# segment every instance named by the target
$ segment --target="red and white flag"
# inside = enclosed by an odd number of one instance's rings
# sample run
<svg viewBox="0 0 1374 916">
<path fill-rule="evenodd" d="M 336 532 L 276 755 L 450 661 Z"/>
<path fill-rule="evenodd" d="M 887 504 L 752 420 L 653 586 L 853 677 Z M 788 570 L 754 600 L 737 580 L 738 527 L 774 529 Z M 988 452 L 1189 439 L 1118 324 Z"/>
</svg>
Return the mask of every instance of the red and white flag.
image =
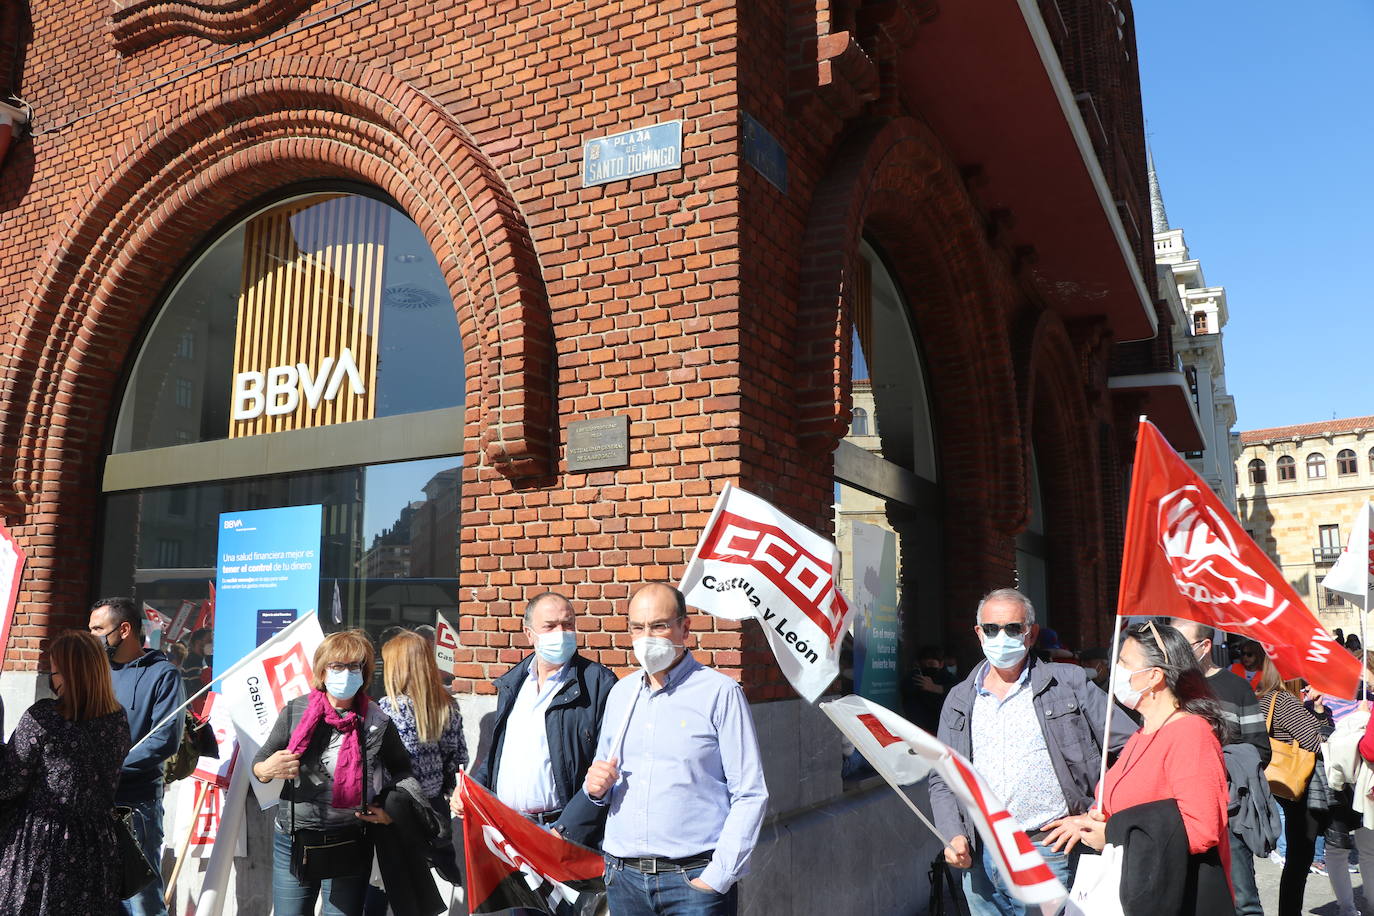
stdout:
<svg viewBox="0 0 1374 916">
<path fill-rule="evenodd" d="M 452 675 L 456 673 L 456 651 L 459 646 L 458 631 L 450 622 L 443 612 L 436 609 L 435 642 L 434 652 L 437 666 L 441 672 Z"/>
<path fill-rule="evenodd" d="M 873 767 L 896 790 L 937 773 L 962 804 L 1004 878 L 1007 889 L 1019 902 L 1035 905 L 1061 900 L 1068 894 L 1015 818 L 1007 811 L 969 761 L 926 732 L 882 706 L 852 694 L 819 706 Z"/>
<path fill-rule="evenodd" d="M 765 500 L 726 483 L 679 586 L 689 604 L 721 618 L 733 620 L 757 619 L 781 668 L 797 693 L 814 703 L 839 673 L 839 648 L 853 611 L 838 589 L 839 552 L 833 542 L 788 517 Z"/>
<path fill-rule="evenodd" d="M 258 647 L 224 676 L 221 682 L 222 699 L 229 713 L 238 743 L 240 757 L 250 759 L 267 738 L 280 712 L 289 700 L 305 695 L 311 690 L 312 662 L 316 650 L 324 638 L 316 614 L 312 611 L 302 616 Z M 281 782 L 276 779 L 265 785 L 256 780 L 250 781 L 260 804 L 265 808 L 275 803 L 279 797 Z"/>
<path fill-rule="evenodd" d="M 26 561 L 26 554 L 4 525 L 0 523 L 0 666 L 2 666 L 6 652 L 11 624 L 14 616 L 23 571 Z"/>
<path fill-rule="evenodd" d="M 1337 697 L 1353 698 L 1360 678 L 1360 662 L 1336 643 L 1262 549 L 1258 547 L 1207 484 L 1183 461 L 1151 423 L 1141 420 L 1127 519 L 1117 615 L 1159 615 L 1188 619 L 1257 640 L 1285 679 L 1306 678 L 1317 691 Z"/>
<path fill-rule="evenodd" d="M 503 913 L 515 908 L 562 916 L 596 913 L 604 895 L 604 861 L 600 853 L 564 839 L 515 812 L 461 771 L 458 786 L 464 808 L 462 825 L 467 871 L 467 902 L 472 915 Z"/>
</svg>

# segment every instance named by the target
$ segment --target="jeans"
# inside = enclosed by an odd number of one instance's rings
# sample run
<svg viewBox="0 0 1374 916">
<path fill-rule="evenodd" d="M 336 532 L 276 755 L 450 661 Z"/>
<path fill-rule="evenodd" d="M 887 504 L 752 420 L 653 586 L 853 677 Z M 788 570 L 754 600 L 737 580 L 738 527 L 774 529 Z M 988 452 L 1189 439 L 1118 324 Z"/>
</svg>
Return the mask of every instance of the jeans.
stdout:
<svg viewBox="0 0 1374 916">
<path fill-rule="evenodd" d="M 133 897 L 120 902 L 123 912 L 132 916 L 166 916 L 167 911 L 163 902 L 164 884 L 161 868 L 161 848 L 164 836 L 163 823 L 162 788 L 160 784 L 154 799 L 129 804 L 133 811 L 133 829 L 142 850 L 152 865 L 156 876 L 154 881 Z"/>
<path fill-rule="evenodd" d="M 616 916 L 736 916 L 738 904 L 737 884 L 723 894 L 703 891 L 689 885 L 689 881 L 700 876 L 705 869 L 704 865 L 692 869 L 646 874 L 632 868 L 619 866 L 608 861 L 605 876 L 609 911 Z"/>
<path fill-rule="evenodd" d="M 1025 907 L 1009 894 L 987 844 L 982 844 L 981 853 L 974 856 L 972 866 L 963 874 L 962 885 L 971 916 L 1039 916 L 1039 907 Z M 1039 843 L 1032 843 L 1051 870 L 1067 889 L 1071 887 L 1078 857 L 1077 851 L 1068 854 L 1056 852 Z"/>
<path fill-rule="evenodd" d="M 1255 877 L 1255 854 L 1237 834 L 1231 833 L 1229 837 L 1231 862 L 1231 876 L 1234 893 L 1235 911 L 1236 916 L 1263 916 L 1263 909 Z"/>
<path fill-rule="evenodd" d="M 362 916 L 369 878 L 368 874 L 333 878 L 317 882 L 301 882 L 291 874 L 291 836 L 274 830 L 272 888 L 274 916 L 313 916 L 317 896 L 324 895 L 321 916 Z"/>
</svg>

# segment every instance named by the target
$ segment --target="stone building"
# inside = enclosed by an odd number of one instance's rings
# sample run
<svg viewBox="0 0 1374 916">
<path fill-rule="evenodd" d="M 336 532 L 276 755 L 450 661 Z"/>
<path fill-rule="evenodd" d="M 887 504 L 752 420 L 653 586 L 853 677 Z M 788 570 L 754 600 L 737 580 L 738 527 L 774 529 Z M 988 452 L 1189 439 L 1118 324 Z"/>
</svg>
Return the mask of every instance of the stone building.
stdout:
<svg viewBox="0 0 1374 916">
<path fill-rule="evenodd" d="M 1156 294 L 1133 16 L 1129 0 L 756 2 L 664 0 L 308 4 L 302 0 L 152 4 L 125 0 L 0 1 L 0 90 L 8 148 L 0 165 L 0 516 L 30 554 L 5 663 L 4 698 L 13 711 L 44 692 L 44 640 L 82 622 L 96 595 L 132 593 L 155 606 L 204 599 L 214 575 L 220 512 L 320 505 L 321 607 L 337 582 L 347 625 L 418 624 L 437 607 L 456 608 L 463 639 L 457 688 L 475 747 L 496 677 L 523 655 L 518 614 L 530 596 L 557 588 L 578 605 L 584 651 L 623 670 L 630 660 L 623 605 L 638 582 L 678 578 L 724 481 L 737 482 L 821 531 L 833 532 L 843 492 L 855 493 L 896 544 L 900 656 L 926 641 L 975 657 L 971 612 L 986 589 L 1022 582 L 1067 644 L 1104 644 L 1111 626 L 1135 416 L 1147 412 L 1181 452 L 1204 448 L 1171 334 L 1182 313 Z M 747 913 L 889 913 L 919 910 L 934 842 L 882 786 L 842 784 L 838 735 L 782 679 L 757 628 L 698 617 L 696 651 L 745 685 L 764 748 L 772 809 L 743 897 Z M 410 576 L 369 579 L 364 554 L 413 502 L 433 505 L 421 580 L 415 544 L 391 544 Z M 570 469 L 571 424 L 609 416 L 629 424 L 622 466 Z M 263 911 L 264 820 L 255 818 L 235 878 L 241 912 Z"/>
<path fill-rule="evenodd" d="M 1359 633 L 1359 610 L 1337 595 L 1329 593 L 1319 585 L 1346 546 L 1354 518 L 1362 505 L 1374 498 L 1374 417 L 1357 417 L 1241 432 L 1242 452 L 1235 465 L 1239 508 L 1238 517 L 1260 546 L 1267 551 L 1327 629 L 1341 628 L 1345 633 Z"/>
<path fill-rule="evenodd" d="M 1231 471 L 1240 452 L 1239 435 L 1231 430 L 1237 418 L 1235 403 L 1226 386 L 1223 329 L 1230 319 L 1225 288 L 1207 284 L 1199 260 L 1190 253 L 1182 229 L 1170 226 L 1154 162 L 1149 162 L 1152 220 L 1160 295 L 1182 319 L 1173 326 L 1173 342 L 1196 410 L 1204 444 L 1201 450 L 1184 452 L 1185 459 L 1234 513 L 1237 507 L 1235 480 Z"/>
</svg>

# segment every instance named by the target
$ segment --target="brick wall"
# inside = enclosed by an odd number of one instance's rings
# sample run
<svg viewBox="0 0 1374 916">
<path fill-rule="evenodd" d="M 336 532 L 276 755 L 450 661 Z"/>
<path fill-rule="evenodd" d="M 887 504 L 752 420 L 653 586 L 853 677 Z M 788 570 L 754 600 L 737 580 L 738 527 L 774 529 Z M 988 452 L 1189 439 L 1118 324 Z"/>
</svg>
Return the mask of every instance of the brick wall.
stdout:
<svg viewBox="0 0 1374 916">
<path fill-rule="evenodd" d="M 946 633 L 919 634 L 922 641 L 970 640 L 966 622 L 981 591 L 1012 582 L 1015 535 L 1026 526 L 1030 444 L 1051 457 L 1064 506 L 1051 534 L 1068 641 L 1089 630 L 1112 585 L 1105 503 L 1119 497 L 1090 420 L 1109 425 L 1101 332 L 1066 327 L 1036 302 L 941 142 L 902 101 L 892 62 L 918 39 L 925 4 L 662 2 L 611 5 L 586 2 L 252 4 L 211 16 L 194 8 L 61 0 L 36 10 L 23 80 L 36 134 L 11 152 L 0 183 L 0 318 L 7 326 L 0 405 L 0 509 L 32 553 L 7 665 L 32 670 L 52 629 L 81 623 L 91 595 L 102 455 L 121 380 L 160 294 L 212 227 L 271 191 L 316 178 L 365 182 L 390 193 L 422 227 L 448 277 L 466 348 L 469 396 L 462 487 L 461 592 L 463 685 L 477 693 L 523 654 L 517 614 L 529 596 L 554 588 L 573 594 L 589 650 L 608 665 L 625 665 L 624 600 L 639 582 L 677 579 L 722 483 L 736 480 L 824 531 L 830 527 L 831 451 L 848 422 L 849 300 L 860 237 L 879 247 L 909 300 L 930 376 L 943 489 Z M 584 189 L 579 176 L 584 139 L 678 117 L 685 122 L 682 170 Z M 694 617 L 694 631 L 711 661 L 747 683 L 754 699 L 790 697 L 755 627 Z M 612 413 L 629 415 L 632 462 L 626 470 L 567 474 L 560 460 L 569 421 Z M 740 159 L 740 109 L 757 118 L 788 152 L 786 195 Z"/>
</svg>

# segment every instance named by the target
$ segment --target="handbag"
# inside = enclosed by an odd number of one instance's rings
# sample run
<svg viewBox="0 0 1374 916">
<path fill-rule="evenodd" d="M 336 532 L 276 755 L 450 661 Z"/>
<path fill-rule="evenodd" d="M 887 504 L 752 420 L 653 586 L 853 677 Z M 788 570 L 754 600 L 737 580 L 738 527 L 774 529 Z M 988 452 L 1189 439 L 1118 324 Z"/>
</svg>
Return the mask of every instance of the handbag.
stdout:
<svg viewBox="0 0 1374 916">
<path fill-rule="evenodd" d="M 1121 900 L 1121 880 L 1124 855 L 1124 847 L 1110 843 L 1105 845 L 1100 855 L 1081 855 L 1078 860 L 1075 878 L 1063 911 L 1066 916 L 1124 916 Z"/>
<path fill-rule="evenodd" d="M 954 877 L 941 852 L 936 854 L 928 873 L 930 888 L 927 911 L 930 916 L 949 916 L 946 907 L 947 896 L 953 908 L 953 916 L 966 916 L 969 912 L 960 884 Z"/>
<path fill-rule="evenodd" d="M 1281 742 L 1272 737 L 1272 721 L 1277 698 L 1277 690 L 1272 696 L 1266 720 L 1266 730 L 1269 734 L 1272 751 L 1271 761 L 1264 772 L 1273 795 L 1286 800 L 1295 801 L 1302 799 L 1315 767 L 1316 753 L 1302 748 L 1297 742 Z"/>
<path fill-rule="evenodd" d="M 133 811 L 130 807 L 116 806 L 111 811 L 118 852 L 117 893 L 120 900 L 128 899 L 136 895 L 156 879 L 157 873 L 145 855 L 136 837 L 133 826 Z"/>
</svg>

